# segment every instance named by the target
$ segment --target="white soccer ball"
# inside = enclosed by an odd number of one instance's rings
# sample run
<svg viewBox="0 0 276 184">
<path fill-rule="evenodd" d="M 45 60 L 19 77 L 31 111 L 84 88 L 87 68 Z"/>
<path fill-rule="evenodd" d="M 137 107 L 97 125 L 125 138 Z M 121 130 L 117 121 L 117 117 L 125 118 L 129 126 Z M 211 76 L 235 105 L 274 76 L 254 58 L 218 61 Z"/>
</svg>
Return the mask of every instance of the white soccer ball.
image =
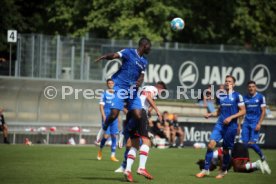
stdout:
<svg viewBox="0 0 276 184">
<path fill-rule="evenodd" d="M 171 22 L 171 29 L 175 31 L 180 31 L 184 29 L 185 25 L 185 23 L 183 19 L 178 17 L 176 18 L 174 18 Z"/>
</svg>

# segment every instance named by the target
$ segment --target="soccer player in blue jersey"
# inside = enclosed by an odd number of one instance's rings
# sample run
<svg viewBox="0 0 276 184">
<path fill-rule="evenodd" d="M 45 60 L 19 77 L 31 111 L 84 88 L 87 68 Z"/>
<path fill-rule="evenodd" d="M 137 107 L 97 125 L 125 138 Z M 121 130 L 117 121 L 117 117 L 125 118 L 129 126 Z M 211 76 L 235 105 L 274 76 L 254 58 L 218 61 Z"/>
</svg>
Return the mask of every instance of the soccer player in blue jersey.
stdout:
<svg viewBox="0 0 276 184">
<path fill-rule="evenodd" d="M 200 173 L 196 174 L 196 177 L 201 178 L 209 174 L 209 170 L 211 162 L 213 155 L 213 151 L 216 145 L 219 141 L 223 139 L 223 158 L 222 169 L 216 177 L 218 179 L 223 178 L 227 173 L 227 169 L 230 162 L 230 156 L 229 152 L 233 147 L 236 135 L 239 130 L 240 126 L 237 119 L 245 114 L 245 108 L 242 95 L 237 92 L 235 92 L 233 88 L 234 88 L 236 79 L 232 75 L 227 75 L 225 79 L 225 83 L 224 85 L 225 89 L 225 93 L 220 95 L 218 98 L 218 104 L 219 106 L 217 111 L 212 113 L 206 113 L 205 118 L 213 117 L 214 116 L 219 116 L 216 124 L 210 137 L 210 141 L 208 145 L 206 154 L 205 159 L 205 164 L 204 168 Z"/>
<path fill-rule="evenodd" d="M 100 143 L 100 149 L 98 152 L 97 158 L 98 160 L 102 160 L 102 149 L 103 149 L 108 138 L 111 137 L 111 158 L 110 156 L 111 161 L 117 162 L 120 160 L 117 160 L 115 156 L 116 148 L 116 136 L 118 133 L 118 118 L 112 122 L 105 133 L 105 134 Z M 108 89 L 103 93 L 100 102 L 100 109 L 102 120 L 102 126 L 107 116 L 110 114 L 111 110 L 111 106 L 114 90 L 113 91 L 114 83 L 112 79 L 107 79 L 107 81 L 106 81 Z"/>
<path fill-rule="evenodd" d="M 265 98 L 262 94 L 257 92 L 256 85 L 257 84 L 253 81 L 249 81 L 247 84 L 248 94 L 244 96 L 244 101 L 246 109 L 246 114 L 243 122 L 242 129 L 242 141 L 255 151 L 260 157 L 262 161 L 263 165 L 265 171 L 270 175 L 271 171 L 266 161 L 266 159 L 260 148 L 256 143 L 258 141 L 259 137 L 259 133 L 263 120 L 265 116 L 266 108 L 266 103 Z"/>
<path fill-rule="evenodd" d="M 120 111 L 123 110 L 124 104 L 126 101 L 128 104 L 128 110 L 131 111 L 132 117 L 136 119 L 142 125 L 142 107 L 140 99 L 138 93 L 138 89 L 142 84 L 144 79 L 144 75 L 148 62 L 144 55 L 149 53 L 151 48 L 151 41 L 147 38 L 144 37 L 139 40 L 138 49 L 133 49 L 127 48 L 115 53 L 106 54 L 98 58 L 95 62 L 106 59 L 109 60 L 118 58 L 122 58 L 122 65 L 118 71 L 112 76 L 112 78 L 115 84 L 114 87 L 114 97 L 112 100 L 111 108 L 111 112 L 105 121 L 102 129 L 100 139 L 107 129 L 110 124 L 118 117 Z"/>
</svg>

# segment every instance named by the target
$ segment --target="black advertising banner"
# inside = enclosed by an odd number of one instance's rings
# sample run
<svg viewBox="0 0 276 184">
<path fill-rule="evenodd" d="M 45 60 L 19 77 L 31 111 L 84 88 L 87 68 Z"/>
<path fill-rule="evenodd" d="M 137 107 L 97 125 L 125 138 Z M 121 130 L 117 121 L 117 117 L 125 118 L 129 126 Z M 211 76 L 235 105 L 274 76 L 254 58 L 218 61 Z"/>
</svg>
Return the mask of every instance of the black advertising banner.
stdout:
<svg viewBox="0 0 276 184">
<path fill-rule="evenodd" d="M 180 125 L 183 129 L 185 133 L 185 146 L 192 146 L 196 143 L 203 143 L 208 144 L 211 133 L 215 125 L 214 123 L 197 123 L 181 122 Z M 276 136 L 275 132 L 276 130 L 276 126 L 268 125 L 262 125 L 262 126 L 259 137 L 259 141 L 257 142 L 261 147 L 266 148 L 276 148 Z"/>
<path fill-rule="evenodd" d="M 246 52 L 227 52 L 200 50 L 191 50 L 187 49 L 183 50 L 171 49 L 152 49 L 151 53 L 148 56 L 149 64 L 145 76 L 145 83 L 152 84 L 160 80 L 164 81 L 170 91 L 170 98 L 177 98 L 178 87 L 186 88 L 188 95 L 194 89 L 196 94 L 198 89 L 205 89 L 209 83 L 215 86 L 215 91 L 219 85 L 224 83 L 225 77 L 226 75 L 231 74 L 237 79 L 235 90 L 241 93 L 246 93 L 246 85 L 249 80 L 253 80 L 256 81 L 258 91 L 264 94 L 271 103 L 276 103 L 276 77 L 276 55 L 270 54 Z M 104 47 L 102 52 L 114 52 L 119 50 L 122 48 L 116 48 Z M 108 70 L 108 66 L 104 68 Z M 115 68 L 109 66 L 109 68 Z"/>
</svg>

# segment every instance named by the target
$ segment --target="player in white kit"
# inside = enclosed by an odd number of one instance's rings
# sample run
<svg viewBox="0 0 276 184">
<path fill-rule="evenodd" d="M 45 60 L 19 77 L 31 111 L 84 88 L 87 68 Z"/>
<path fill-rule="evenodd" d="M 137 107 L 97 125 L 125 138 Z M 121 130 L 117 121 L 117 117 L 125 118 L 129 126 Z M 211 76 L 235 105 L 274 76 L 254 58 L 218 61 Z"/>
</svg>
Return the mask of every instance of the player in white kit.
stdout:
<svg viewBox="0 0 276 184">
<path fill-rule="evenodd" d="M 166 89 L 165 83 L 160 81 L 154 86 L 144 86 L 141 91 L 140 98 L 142 106 L 142 117 L 144 123 L 140 124 L 136 121 L 130 117 L 126 117 L 128 121 L 124 131 L 125 140 L 127 140 L 125 155 L 125 160 L 122 164 L 119 170 L 124 170 L 124 174 L 127 180 L 128 181 L 132 182 L 133 180 L 131 169 L 132 166 L 136 157 L 136 153 L 139 148 L 139 152 L 140 158 L 139 167 L 136 174 L 142 175 L 148 179 L 154 179 L 148 172 L 145 167 L 148 156 L 149 149 L 151 145 L 151 142 L 148 135 L 148 116 L 147 116 L 149 108 L 152 107 L 156 112 L 160 120 L 162 119 L 162 116 L 155 104 L 154 100 L 161 91 L 161 90 Z M 142 144 L 140 147 L 140 138 L 142 140 Z"/>
</svg>

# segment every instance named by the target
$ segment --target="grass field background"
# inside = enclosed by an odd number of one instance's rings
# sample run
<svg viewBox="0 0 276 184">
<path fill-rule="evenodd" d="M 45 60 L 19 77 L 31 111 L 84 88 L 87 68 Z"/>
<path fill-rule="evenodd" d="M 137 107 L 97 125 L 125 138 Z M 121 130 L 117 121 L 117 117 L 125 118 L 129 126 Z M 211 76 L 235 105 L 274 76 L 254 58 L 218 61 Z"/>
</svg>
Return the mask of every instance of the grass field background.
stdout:
<svg viewBox="0 0 276 184">
<path fill-rule="evenodd" d="M 110 161 L 110 147 L 105 148 L 102 161 L 96 160 L 97 147 L 89 146 L 64 146 L 60 145 L 56 146 L 34 145 L 35 146 L 15 145 L 0 145 L 0 184 L 11 184 L 15 183 L 22 184 L 28 184 L 32 183 L 37 184 L 72 184 L 105 184 L 125 183 L 124 176 L 120 173 L 114 173 L 114 170 L 118 168 L 120 164 L 116 163 Z M 167 184 L 182 183 L 192 184 L 197 183 L 207 184 L 212 183 L 233 183 L 237 184 L 241 183 L 256 184 L 264 183 L 271 184 L 276 182 L 276 150 L 264 150 L 272 171 L 272 175 L 263 175 L 259 171 L 249 174 L 239 173 L 235 173 L 231 170 L 227 176 L 221 181 L 214 178 L 217 173 L 217 171 L 211 173 L 211 176 L 201 179 L 194 178 L 199 169 L 195 163 L 199 158 L 204 158 L 205 149 L 199 150 L 191 148 L 185 148 L 183 149 L 167 149 L 163 150 L 157 149 L 151 149 L 150 156 L 147 167 L 155 178 L 153 181 L 149 181 L 141 176 L 134 174 L 135 183 Z M 117 150 L 117 157 L 122 161 L 123 150 Z M 250 150 L 251 159 L 254 160 L 258 159 L 257 155 Z M 136 171 L 139 159 L 137 159 L 132 171 Z"/>
</svg>

